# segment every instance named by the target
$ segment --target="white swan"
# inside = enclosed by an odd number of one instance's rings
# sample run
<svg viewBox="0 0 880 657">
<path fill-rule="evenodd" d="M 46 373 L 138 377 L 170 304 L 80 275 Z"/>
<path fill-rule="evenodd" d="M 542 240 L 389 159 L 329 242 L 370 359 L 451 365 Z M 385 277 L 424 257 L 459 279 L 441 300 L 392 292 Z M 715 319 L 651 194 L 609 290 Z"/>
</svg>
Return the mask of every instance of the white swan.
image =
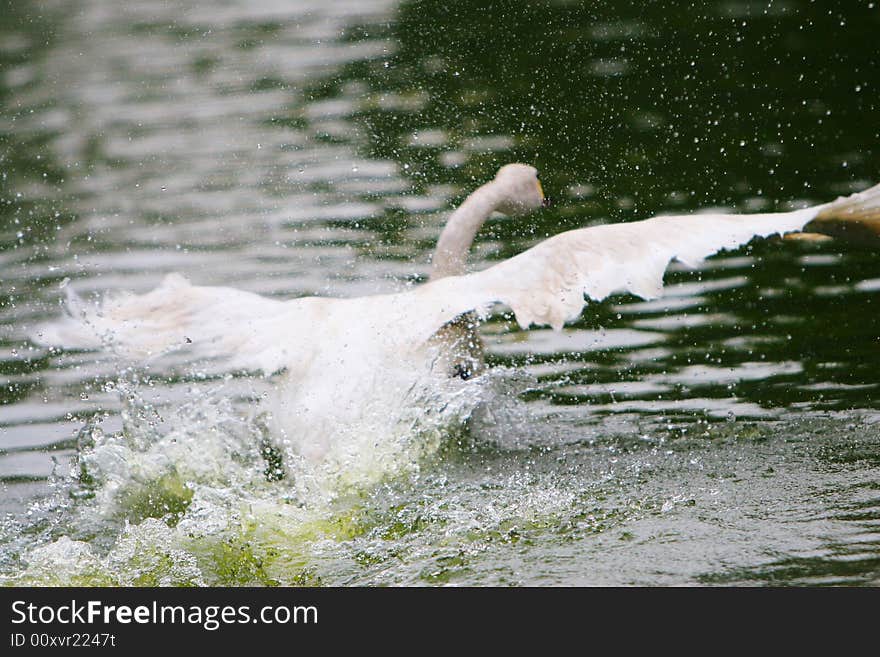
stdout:
<svg viewBox="0 0 880 657">
<path fill-rule="evenodd" d="M 450 359 L 478 358 L 479 349 L 461 348 L 459 337 L 474 334 L 465 327 L 443 328 L 469 312 L 483 319 L 501 303 L 512 310 L 520 326 L 548 325 L 557 330 L 579 316 L 587 298 L 597 301 L 620 291 L 648 299 L 661 295 L 665 268 L 674 259 L 694 268 L 708 255 L 745 244 L 754 238 L 803 230 L 807 224 L 824 225 L 837 220 L 880 221 L 880 186 L 826 204 L 788 212 L 760 214 L 701 214 L 657 217 L 637 222 L 589 227 L 561 233 L 514 257 L 475 273 L 463 274 L 467 251 L 480 225 L 495 210 L 516 213 L 539 208 L 544 198 L 534 167 L 516 163 L 502 168 L 494 180 L 479 189 L 453 214 L 439 241 L 430 282 L 402 292 L 348 299 L 310 297 L 281 301 L 230 288 L 196 286 L 175 273 L 167 276 L 155 291 L 107 299 L 98 307 L 90 307 L 68 291 L 68 317 L 40 328 L 34 340 L 45 345 L 84 348 L 110 347 L 123 356 L 145 360 L 173 350 L 195 360 L 207 359 L 226 369 L 256 371 L 269 375 L 284 370 L 277 413 L 284 426 L 305 422 L 313 424 L 330 414 L 339 421 L 358 416 L 378 391 L 393 386 L 407 392 L 418 377 L 448 374 Z M 384 377 L 393 368 L 395 382 Z"/>
</svg>

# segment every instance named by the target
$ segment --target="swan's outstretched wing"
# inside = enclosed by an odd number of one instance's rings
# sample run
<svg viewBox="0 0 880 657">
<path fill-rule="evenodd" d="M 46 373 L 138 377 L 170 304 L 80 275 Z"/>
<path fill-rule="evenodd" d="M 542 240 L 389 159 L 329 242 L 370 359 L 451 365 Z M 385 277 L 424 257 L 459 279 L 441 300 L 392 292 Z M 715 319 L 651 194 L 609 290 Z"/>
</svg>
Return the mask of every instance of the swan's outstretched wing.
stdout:
<svg viewBox="0 0 880 657">
<path fill-rule="evenodd" d="M 67 288 L 66 316 L 38 328 L 32 340 L 43 345 L 79 349 L 104 348 L 128 359 L 140 361 L 155 360 L 171 353 L 191 361 L 215 361 L 224 370 L 259 370 L 268 374 L 288 366 L 294 359 L 295 337 L 302 326 L 313 322 L 323 300 L 316 298 L 279 301 L 232 288 L 195 286 L 178 274 L 169 274 L 157 288 L 144 295 L 128 294 L 104 299 L 100 305 L 90 305 Z"/>
<path fill-rule="evenodd" d="M 580 316 L 586 298 L 600 300 L 613 293 L 628 292 L 646 299 L 658 297 L 662 291 L 664 271 L 673 259 L 694 267 L 709 255 L 746 244 L 753 238 L 798 231 L 814 219 L 847 221 L 855 218 L 880 220 L 880 189 L 880 184 L 864 192 L 823 205 L 785 213 L 740 215 L 708 214 L 657 217 L 637 222 L 590 227 L 559 234 L 516 256 L 478 273 L 435 281 L 413 292 L 413 302 L 420 307 L 426 318 L 422 333 L 431 334 L 444 323 L 463 313 L 474 310 L 484 315 L 492 305 L 500 302 L 510 307 L 523 329 L 534 324 L 558 328 Z"/>
</svg>

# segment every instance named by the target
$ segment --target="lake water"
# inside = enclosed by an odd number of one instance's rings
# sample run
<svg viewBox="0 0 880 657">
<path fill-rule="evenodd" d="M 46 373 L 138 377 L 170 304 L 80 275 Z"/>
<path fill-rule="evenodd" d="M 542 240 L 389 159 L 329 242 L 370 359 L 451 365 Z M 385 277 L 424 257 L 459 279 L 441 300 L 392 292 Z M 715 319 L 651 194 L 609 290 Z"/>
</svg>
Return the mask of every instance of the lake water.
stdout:
<svg viewBox="0 0 880 657">
<path fill-rule="evenodd" d="M 870 245 L 766 241 L 713 258 L 696 273 L 673 267 L 660 301 L 618 297 L 588 307 L 579 321 L 558 334 L 542 328 L 525 332 L 502 315 L 482 327 L 493 371 L 472 384 L 480 403 L 464 425 L 433 436 L 432 447 L 400 468 L 318 500 L 297 491 L 291 477 L 273 477 L 274 450 L 251 413 L 272 381 L 127 369 L 100 353 L 52 353 L 29 342 L 34 326 L 59 314 L 63 278 L 86 297 L 122 290 L 147 291 L 174 270 L 200 284 L 233 286 L 274 297 L 349 296 L 395 290 L 425 277 L 437 236 L 451 208 L 507 161 L 532 162 L 555 206 L 526 218 L 493 218 L 478 237 L 471 264 L 478 269 L 571 227 L 711 208 L 750 213 L 822 202 L 880 181 L 880 10 L 876 2 L 819 3 L 791 0 L 636 3 L 630 8 L 564 1 L 414 2 L 386 0 L 177 2 L 78 0 L 12 3 L 0 19 L 0 513 L 0 581 L 13 584 L 320 584 L 329 585 L 880 584 L 880 257 Z"/>
</svg>

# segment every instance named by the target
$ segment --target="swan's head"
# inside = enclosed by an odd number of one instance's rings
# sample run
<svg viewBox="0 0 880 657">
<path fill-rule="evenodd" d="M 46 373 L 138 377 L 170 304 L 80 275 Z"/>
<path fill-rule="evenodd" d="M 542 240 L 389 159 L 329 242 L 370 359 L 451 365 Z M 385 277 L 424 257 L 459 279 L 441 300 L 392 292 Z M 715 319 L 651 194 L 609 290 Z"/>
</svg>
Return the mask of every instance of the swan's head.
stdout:
<svg viewBox="0 0 880 657">
<path fill-rule="evenodd" d="M 500 200 L 496 208 L 499 212 L 509 215 L 516 215 L 528 213 L 541 207 L 546 203 L 542 188 L 537 176 L 537 170 L 530 165 L 515 163 L 501 167 L 495 177 L 493 184 Z"/>
</svg>

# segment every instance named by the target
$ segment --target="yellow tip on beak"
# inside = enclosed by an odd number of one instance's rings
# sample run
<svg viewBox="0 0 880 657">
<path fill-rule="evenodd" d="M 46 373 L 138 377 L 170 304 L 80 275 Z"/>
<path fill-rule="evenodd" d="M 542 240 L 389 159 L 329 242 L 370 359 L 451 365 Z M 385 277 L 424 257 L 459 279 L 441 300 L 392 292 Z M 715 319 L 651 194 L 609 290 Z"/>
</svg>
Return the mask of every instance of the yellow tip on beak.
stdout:
<svg viewBox="0 0 880 657">
<path fill-rule="evenodd" d="M 541 200 L 541 207 L 546 208 L 550 207 L 552 205 L 551 200 L 547 197 L 545 195 L 540 181 L 536 181 L 537 187 Z"/>
</svg>

